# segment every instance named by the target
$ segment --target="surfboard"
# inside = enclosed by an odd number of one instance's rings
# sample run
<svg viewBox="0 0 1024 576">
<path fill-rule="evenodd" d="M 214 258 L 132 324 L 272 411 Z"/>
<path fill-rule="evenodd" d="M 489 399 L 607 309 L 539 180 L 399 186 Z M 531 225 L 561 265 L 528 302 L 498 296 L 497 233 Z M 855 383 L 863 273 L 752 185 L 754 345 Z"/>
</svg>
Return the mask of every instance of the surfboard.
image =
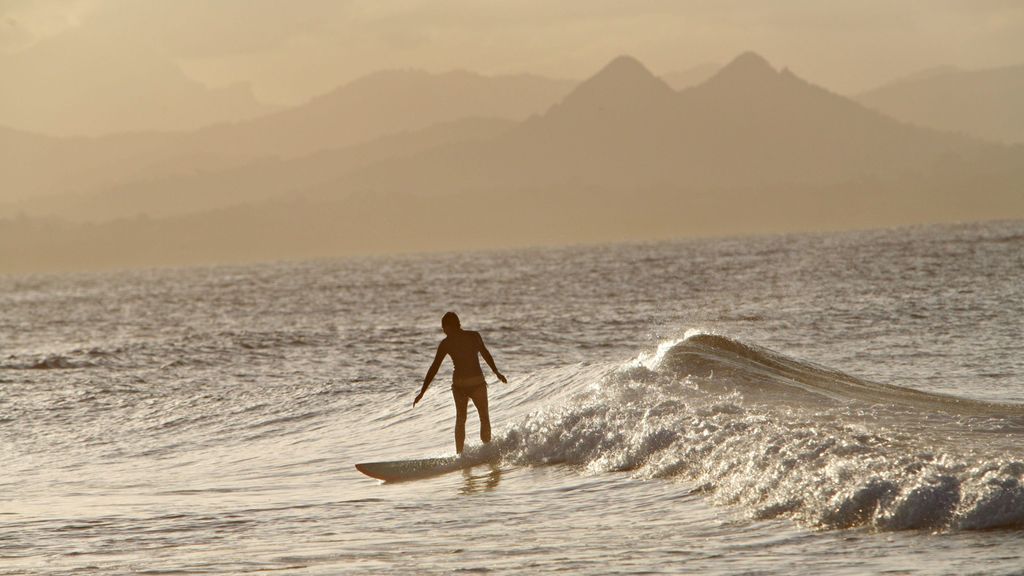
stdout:
<svg viewBox="0 0 1024 576">
<path fill-rule="evenodd" d="M 494 460 L 493 455 L 487 454 L 469 455 L 381 462 L 359 463 L 355 465 L 356 469 L 368 476 L 387 482 L 395 482 L 420 479 L 436 476 L 482 464 Z"/>
</svg>

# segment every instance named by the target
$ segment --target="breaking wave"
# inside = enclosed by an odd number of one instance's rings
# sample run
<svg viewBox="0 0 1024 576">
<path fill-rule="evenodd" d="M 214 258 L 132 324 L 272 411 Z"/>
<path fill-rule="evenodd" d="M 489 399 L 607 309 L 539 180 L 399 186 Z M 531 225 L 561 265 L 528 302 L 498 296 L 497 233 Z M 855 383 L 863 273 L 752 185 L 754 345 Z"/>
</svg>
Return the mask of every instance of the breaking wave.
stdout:
<svg viewBox="0 0 1024 576">
<path fill-rule="evenodd" d="M 865 526 L 886 530 L 922 529 L 957 530 L 1024 526 L 1024 465 L 1018 448 L 1024 440 L 1024 406 L 976 401 L 869 382 L 718 335 L 692 334 L 682 340 L 664 343 L 658 351 L 611 369 L 589 384 L 577 385 L 571 400 L 527 413 L 506 428 L 496 441 L 505 461 L 515 465 L 572 464 L 593 473 L 628 472 L 640 478 L 671 478 L 685 481 L 717 503 L 735 507 L 752 518 L 788 517 L 804 524 L 826 529 Z"/>
</svg>

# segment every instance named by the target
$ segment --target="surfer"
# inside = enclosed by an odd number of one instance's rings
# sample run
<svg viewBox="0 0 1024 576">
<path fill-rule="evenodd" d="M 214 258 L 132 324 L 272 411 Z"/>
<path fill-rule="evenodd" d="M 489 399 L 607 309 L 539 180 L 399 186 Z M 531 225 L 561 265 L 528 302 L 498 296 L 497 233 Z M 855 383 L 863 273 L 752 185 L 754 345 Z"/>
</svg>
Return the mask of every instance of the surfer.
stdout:
<svg viewBox="0 0 1024 576">
<path fill-rule="evenodd" d="M 434 360 L 425 377 L 422 387 L 413 402 L 414 407 L 422 398 L 436 374 L 445 356 L 450 356 L 454 365 L 452 392 L 456 407 L 456 421 L 455 434 L 456 452 L 462 454 L 465 437 L 465 427 L 469 400 L 473 401 L 480 418 L 480 435 L 482 442 L 488 443 L 491 438 L 486 384 L 477 355 L 482 356 L 497 378 L 503 383 L 507 383 L 506 377 L 498 371 L 492 357 L 478 332 L 462 330 L 459 317 L 453 312 L 447 312 L 442 318 L 442 328 L 446 335 L 439 345 Z"/>
</svg>

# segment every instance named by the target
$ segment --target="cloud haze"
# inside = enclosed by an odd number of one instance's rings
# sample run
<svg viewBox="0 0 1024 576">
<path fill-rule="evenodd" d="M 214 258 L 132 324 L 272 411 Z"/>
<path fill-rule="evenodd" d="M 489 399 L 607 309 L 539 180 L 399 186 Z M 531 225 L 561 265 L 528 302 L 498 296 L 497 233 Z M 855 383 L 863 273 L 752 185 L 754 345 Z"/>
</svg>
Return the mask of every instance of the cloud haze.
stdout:
<svg viewBox="0 0 1024 576">
<path fill-rule="evenodd" d="M 708 0 L 627 2 L 596 0 L 557 3 L 529 0 L 512 3 L 458 0 L 413 1 L 315 0 L 288 3 L 262 0 L 204 2 L 198 0 L 82 0 L 70 2 L 7 1 L 0 5 L 0 48 L 10 54 L 30 48 L 34 42 L 78 28 L 123 39 L 126 45 L 148 44 L 198 80 L 215 87 L 251 81 L 257 97 L 270 103 L 295 104 L 369 72 L 386 68 L 419 68 L 434 72 L 463 68 L 490 74 L 529 72 L 564 78 L 582 78 L 618 54 L 632 53 L 661 74 L 710 62 L 724 62 L 743 50 L 753 49 L 839 92 L 855 93 L 919 69 L 943 64 L 971 68 L 1015 64 L 1024 52 L 1024 3 L 1010 1 L 918 0 L 895 3 L 883 0 L 853 2 Z"/>
</svg>

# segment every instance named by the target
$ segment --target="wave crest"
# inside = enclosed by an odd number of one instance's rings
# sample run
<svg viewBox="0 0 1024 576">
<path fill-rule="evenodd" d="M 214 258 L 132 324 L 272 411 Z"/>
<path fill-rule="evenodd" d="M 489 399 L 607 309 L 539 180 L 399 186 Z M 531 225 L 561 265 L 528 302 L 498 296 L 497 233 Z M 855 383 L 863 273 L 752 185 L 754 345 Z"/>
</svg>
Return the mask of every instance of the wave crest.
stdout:
<svg viewBox="0 0 1024 576">
<path fill-rule="evenodd" d="M 1003 448 L 992 443 L 993 435 L 974 425 L 1019 416 L 1021 407 L 960 399 L 868 382 L 720 336 L 701 334 L 673 344 L 656 364 L 628 363 L 565 404 L 532 412 L 505 429 L 497 441 L 506 462 L 524 465 L 566 463 L 594 472 L 629 471 L 641 478 L 676 478 L 692 483 L 720 504 L 738 507 L 753 518 L 790 517 L 802 523 L 825 528 L 871 526 L 880 529 L 980 529 L 1024 526 L 1024 463 L 1014 459 L 1012 447 L 1023 439 L 1016 433 Z"/>
</svg>

